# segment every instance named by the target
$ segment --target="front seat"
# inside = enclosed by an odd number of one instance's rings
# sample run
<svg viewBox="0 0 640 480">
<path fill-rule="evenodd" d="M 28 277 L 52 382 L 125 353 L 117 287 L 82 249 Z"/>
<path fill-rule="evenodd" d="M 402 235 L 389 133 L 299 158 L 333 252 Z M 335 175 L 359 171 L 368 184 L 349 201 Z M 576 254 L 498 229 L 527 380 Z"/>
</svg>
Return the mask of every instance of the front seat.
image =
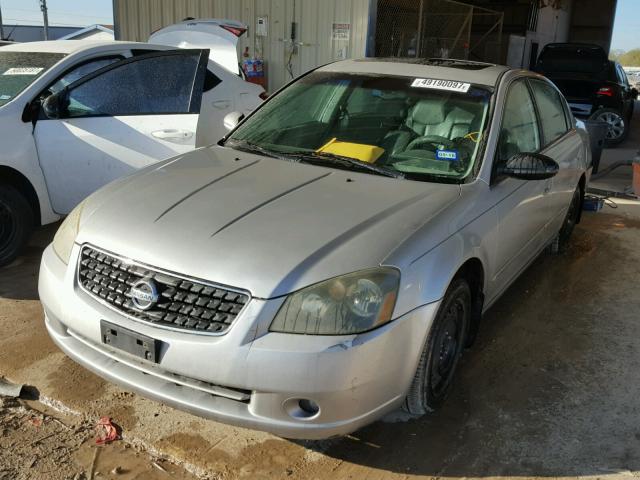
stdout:
<svg viewBox="0 0 640 480">
<path fill-rule="evenodd" d="M 419 137 L 427 135 L 440 135 L 432 132 L 441 132 L 441 129 L 446 128 L 443 124 L 446 118 L 445 107 L 444 103 L 441 98 L 433 98 L 418 101 L 411 110 L 405 123 L 406 129 L 389 132 L 385 137 L 381 146 L 390 155 L 392 155 L 405 150 L 411 141 Z"/>
</svg>

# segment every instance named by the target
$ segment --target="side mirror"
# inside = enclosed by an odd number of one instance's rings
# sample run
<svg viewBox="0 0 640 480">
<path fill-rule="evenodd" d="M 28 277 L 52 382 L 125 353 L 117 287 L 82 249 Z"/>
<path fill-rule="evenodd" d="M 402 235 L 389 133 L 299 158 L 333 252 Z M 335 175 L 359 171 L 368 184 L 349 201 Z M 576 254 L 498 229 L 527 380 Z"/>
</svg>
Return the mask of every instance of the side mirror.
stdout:
<svg viewBox="0 0 640 480">
<path fill-rule="evenodd" d="M 52 119 L 57 119 L 61 118 L 63 109 L 62 106 L 63 102 L 59 92 L 48 96 L 42 104 L 42 108 L 47 118 Z"/>
<path fill-rule="evenodd" d="M 235 111 L 229 113 L 224 117 L 223 122 L 225 129 L 229 131 L 233 130 L 244 117 L 245 115 L 240 112 Z"/>
<path fill-rule="evenodd" d="M 631 92 L 633 99 L 637 100 L 639 95 L 639 93 L 638 89 L 632 87 Z"/>
<path fill-rule="evenodd" d="M 518 153 L 509 159 L 506 164 L 498 168 L 498 174 L 524 180 L 542 180 L 551 178 L 557 174 L 559 170 L 559 165 L 551 158 L 541 154 L 533 153 Z"/>
</svg>

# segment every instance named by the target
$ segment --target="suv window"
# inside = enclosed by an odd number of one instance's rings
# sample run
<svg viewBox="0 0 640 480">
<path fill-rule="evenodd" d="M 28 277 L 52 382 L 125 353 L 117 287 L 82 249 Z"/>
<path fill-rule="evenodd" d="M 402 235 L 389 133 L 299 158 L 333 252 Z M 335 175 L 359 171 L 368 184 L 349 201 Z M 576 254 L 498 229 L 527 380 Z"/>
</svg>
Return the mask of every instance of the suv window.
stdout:
<svg viewBox="0 0 640 480">
<path fill-rule="evenodd" d="M 616 64 L 616 69 L 619 83 L 622 85 L 627 86 L 629 85 L 627 76 L 623 68 L 618 64 Z"/>
<path fill-rule="evenodd" d="M 506 98 L 496 157 L 497 164 L 504 163 L 517 153 L 529 152 L 531 153 L 539 151 L 541 146 L 534 104 L 525 80 L 517 80 L 510 87 Z"/>
<path fill-rule="evenodd" d="M 532 80 L 531 85 L 540 117 L 540 124 L 542 129 L 545 145 L 548 145 L 564 135 L 568 130 L 565 112 L 563 108 L 564 99 L 560 95 L 552 86 L 542 81 L 536 80 Z"/>
<path fill-rule="evenodd" d="M 145 58 L 139 57 L 87 80 L 69 90 L 67 116 L 71 117 L 161 114 L 198 113 L 200 107 L 201 89 L 194 89 L 200 57 L 199 53 L 162 55 Z"/>
</svg>

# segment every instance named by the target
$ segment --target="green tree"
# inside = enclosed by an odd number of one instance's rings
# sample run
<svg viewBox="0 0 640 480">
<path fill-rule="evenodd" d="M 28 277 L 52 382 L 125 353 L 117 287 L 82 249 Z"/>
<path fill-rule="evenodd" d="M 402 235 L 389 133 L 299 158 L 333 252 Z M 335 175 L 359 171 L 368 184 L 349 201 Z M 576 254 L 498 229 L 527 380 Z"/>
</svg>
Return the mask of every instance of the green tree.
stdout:
<svg viewBox="0 0 640 480">
<path fill-rule="evenodd" d="M 609 55 L 609 59 L 613 61 L 618 61 L 620 57 L 621 56 L 625 54 L 625 51 L 621 49 L 620 49 L 611 50 L 611 51 Z"/>
<path fill-rule="evenodd" d="M 617 61 L 624 66 L 640 66 L 640 49 L 633 49 L 623 54 L 618 57 Z"/>
</svg>

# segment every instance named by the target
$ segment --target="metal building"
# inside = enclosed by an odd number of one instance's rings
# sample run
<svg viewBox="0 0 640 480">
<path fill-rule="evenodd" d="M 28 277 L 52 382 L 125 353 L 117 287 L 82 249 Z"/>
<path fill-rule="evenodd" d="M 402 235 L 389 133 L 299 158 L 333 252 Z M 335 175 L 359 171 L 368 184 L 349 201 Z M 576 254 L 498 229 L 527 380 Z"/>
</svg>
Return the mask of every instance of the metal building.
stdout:
<svg viewBox="0 0 640 480">
<path fill-rule="evenodd" d="M 226 18 L 241 21 L 250 27 L 240 43 L 243 52 L 249 46 L 249 54 L 265 60 L 270 92 L 274 90 L 300 74 L 319 65 L 346 58 L 365 56 L 369 18 L 370 0 L 138 0 L 113 0 L 116 39 L 146 41 L 152 32 L 162 27 L 182 20 L 187 17 L 202 18 Z M 259 18 L 262 24 L 258 28 Z"/>
<path fill-rule="evenodd" d="M 597 43 L 609 50 L 617 0 L 299 0 L 113 0 L 116 39 L 146 41 L 152 31 L 187 18 L 227 18 L 241 21 L 249 26 L 248 34 L 240 39 L 241 53 L 248 47 L 248 56 L 265 60 L 269 91 L 273 91 L 301 73 L 320 65 L 340 59 L 370 56 L 443 56 L 501 63 L 528 68 L 534 63 L 540 50 L 549 42 L 579 41 Z"/>
</svg>

